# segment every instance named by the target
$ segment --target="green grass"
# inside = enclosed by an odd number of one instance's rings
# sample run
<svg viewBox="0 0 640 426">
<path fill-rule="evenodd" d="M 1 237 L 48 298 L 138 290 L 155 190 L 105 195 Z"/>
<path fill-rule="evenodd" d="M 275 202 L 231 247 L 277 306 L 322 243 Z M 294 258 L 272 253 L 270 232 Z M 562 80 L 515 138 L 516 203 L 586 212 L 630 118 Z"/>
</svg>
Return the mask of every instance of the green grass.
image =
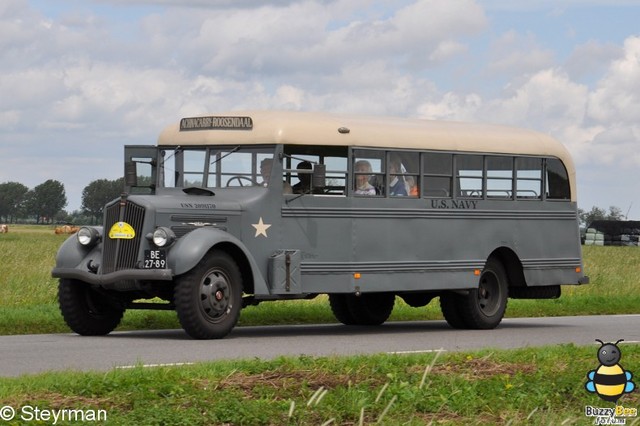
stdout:
<svg viewBox="0 0 640 426">
<path fill-rule="evenodd" d="M 0 402 L 13 407 L 36 406 L 40 409 L 80 409 L 105 410 L 109 424 L 262 425 L 380 424 L 391 425 L 525 424 L 536 425 L 562 424 L 579 425 L 593 424 L 594 419 L 585 417 L 584 406 L 613 407 L 585 390 L 586 373 L 597 368 L 596 347 L 561 346 L 534 349 L 456 353 L 312 358 L 308 357 L 202 363 L 190 366 L 113 370 L 106 373 L 49 373 L 12 379 L 0 379 Z M 640 372 L 640 345 L 622 345 L 622 364 L 627 371 Z M 640 393 L 622 395 L 619 404 L 636 408 L 640 402 Z M 631 424 L 636 418 L 629 418 L 627 424 Z"/>
<path fill-rule="evenodd" d="M 51 270 L 55 262 L 55 253 L 67 236 L 54 234 L 52 226 L 11 226 L 10 233 L 0 235 L 0 253 L 4 254 L 0 267 L 0 334 L 13 334 L 69 332 L 57 309 L 57 281 L 51 277 Z M 640 248 L 585 246 L 584 251 L 585 272 L 591 277 L 591 284 L 584 286 L 564 286 L 562 298 L 554 300 L 509 300 L 506 317 L 612 314 L 628 314 L 640 312 L 640 285 L 636 278 L 640 276 Z M 312 300 L 267 302 L 244 309 L 238 325 L 323 323 L 335 322 L 325 295 Z M 128 311 L 118 329 L 151 329 L 180 327 L 174 312 L 148 311 Z M 390 321 L 442 319 L 437 299 L 423 308 L 411 308 L 398 299 Z"/>
</svg>

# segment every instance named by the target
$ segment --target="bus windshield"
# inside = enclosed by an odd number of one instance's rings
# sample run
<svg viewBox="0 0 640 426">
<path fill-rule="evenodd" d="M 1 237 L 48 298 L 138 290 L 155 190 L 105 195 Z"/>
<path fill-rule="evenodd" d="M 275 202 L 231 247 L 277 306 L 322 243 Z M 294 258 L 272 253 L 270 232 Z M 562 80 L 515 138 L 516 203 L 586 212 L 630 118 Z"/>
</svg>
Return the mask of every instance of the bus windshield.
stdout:
<svg viewBox="0 0 640 426">
<path fill-rule="evenodd" d="M 165 148 L 160 152 L 161 164 L 160 185 L 169 188 L 201 187 L 206 188 L 244 187 L 267 186 L 269 181 L 274 152 L 274 146 L 230 146 L 184 147 Z"/>
</svg>

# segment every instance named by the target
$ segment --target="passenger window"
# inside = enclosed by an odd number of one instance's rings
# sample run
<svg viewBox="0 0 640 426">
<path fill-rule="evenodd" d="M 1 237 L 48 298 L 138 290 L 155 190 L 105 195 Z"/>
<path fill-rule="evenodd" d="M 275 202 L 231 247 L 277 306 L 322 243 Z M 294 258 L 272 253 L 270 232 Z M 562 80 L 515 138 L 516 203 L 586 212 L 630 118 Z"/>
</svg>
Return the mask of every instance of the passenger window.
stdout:
<svg viewBox="0 0 640 426">
<path fill-rule="evenodd" d="M 456 158 L 456 177 L 458 190 L 457 195 L 463 198 L 483 198 L 483 157 L 480 155 L 458 155 Z"/>
<path fill-rule="evenodd" d="M 354 153 L 352 169 L 353 170 L 352 191 L 355 196 L 367 196 L 384 195 L 385 177 L 383 165 L 384 163 L 384 152 L 380 151 L 366 150 L 355 150 Z"/>
<path fill-rule="evenodd" d="M 346 150 L 344 156 L 325 156 L 320 159 L 322 163 L 326 165 L 326 184 L 324 194 L 331 195 L 345 195 L 347 182 L 347 163 Z"/>
<path fill-rule="evenodd" d="M 285 147 L 283 177 L 285 184 L 291 186 L 293 194 L 322 195 L 345 195 L 347 176 L 347 155 L 348 149 L 344 147 L 320 146 L 304 146 L 290 145 Z M 323 188 L 312 188 L 313 170 L 320 164 L 325 166 L 325 179 Z"/>
<path fill-rule="evenodd" d="M 415 197 L 419 196 L 419 183 L 420 179 L 419 168 L 419 153 L 413 152 L 392 152 L 390 155 L 389 165 L 390 185 L 390 195 Z"/>
<path fill-rule="evenodd" d="M 518 199 L 541 199 L 542 179 L 542 159 L 538 158 L 528 158 L 520 157 L 516 159 L 516 195 Z"/>
<path fill-rule="evenodd" d="M 424 173 L 422 193 L 424 197 L 445 198 L 450 198 L 452 193 L 452 184 L 453 154 L 437 153 L 428 152 L 423 155 L 423 165 Z"/>
<path fill-rule="evenodd" d="M 387 174 L 388 178 L 387 192 L 389 196 L 398 197 L 410 196 L 413 188 L 416 197 L 417 193 L 418 175 L 416 172 L 418 162 L 416 153 L 402 152 L 389 152 L 387 160 Z M 409 167 L 412 168 L 412 172 L 407 171 Z"/>
<path fill-rule="evenodd" d="M 486 156 L 486 165 L 487 183 L 486 190 L 488 198 L 496 198 L 511 199 L 513 195 L 513 157 Z"/>
<path fill-rule="evenodd" d="M 561 161 L 555 158 L 546 159 L 546 165 L 547 199 L 554 199 L 567 200 L 571 198 L 569 181 L 566 169 Z"/>
</svg>

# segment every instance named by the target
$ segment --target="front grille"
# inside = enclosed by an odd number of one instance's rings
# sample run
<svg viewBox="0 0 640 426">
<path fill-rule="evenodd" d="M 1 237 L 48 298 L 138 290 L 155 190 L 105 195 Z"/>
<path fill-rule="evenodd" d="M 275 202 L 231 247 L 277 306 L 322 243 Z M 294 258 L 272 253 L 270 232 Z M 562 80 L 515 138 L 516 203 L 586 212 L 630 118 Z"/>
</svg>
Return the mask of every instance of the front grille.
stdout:
<svg viewBox="0 0 640 426">
<path fill-rule="evenodd" d="M 145 212 L 144 208 L 128 201 L 123 206 L 118 202 L 106 208 L 105 220 L 102 271 L 103 274 L 125 269 L 131 269 L 135 268 L 142 237 L 142 231 Z M 132 239 L 111 239 L 108 235 L 111 228 L 116 222 L 125 222 L 131 226 L 135 231 L 135 237 Z"/>
</svg>

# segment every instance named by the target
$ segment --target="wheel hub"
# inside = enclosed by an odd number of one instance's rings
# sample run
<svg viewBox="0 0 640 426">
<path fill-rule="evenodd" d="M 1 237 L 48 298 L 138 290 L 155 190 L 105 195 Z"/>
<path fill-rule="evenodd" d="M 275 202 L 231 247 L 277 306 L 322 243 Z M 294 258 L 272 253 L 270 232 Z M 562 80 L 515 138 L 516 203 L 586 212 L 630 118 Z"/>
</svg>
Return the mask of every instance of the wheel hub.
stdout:
<svg viewBox="0 0 640 426">
<path fill-rule="evenodd" d="M 499 303 L 500 293 L 498 279 L 493 273 L 485 273 L 480 281 L 480 284 L 478 290 L 478 303 L 480 308 L 486 315 L 490 316 L 495 314 L 499 308 Z"/>
<path fill-rule="evenodd" d="M 202 280 L 200 291 L 200 301 L 201 307 L 206 316 L 213 320 L 218 319 L 230 311 L 231 305 L 230 294 L 231 294 L 229 282 L 226 276 L 222 273 L 218 271 L 213 271 Z"/>
</svg>

